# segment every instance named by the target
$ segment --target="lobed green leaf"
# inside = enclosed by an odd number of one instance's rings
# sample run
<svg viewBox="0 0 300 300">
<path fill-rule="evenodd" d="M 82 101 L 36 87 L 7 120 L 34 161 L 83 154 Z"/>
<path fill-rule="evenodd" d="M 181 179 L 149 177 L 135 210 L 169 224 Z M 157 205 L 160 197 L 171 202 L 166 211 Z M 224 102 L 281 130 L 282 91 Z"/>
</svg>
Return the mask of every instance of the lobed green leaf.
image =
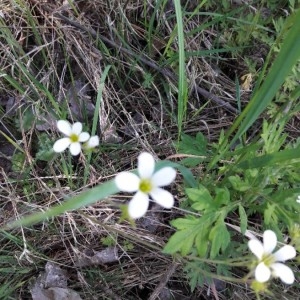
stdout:
<svg viewBox="0 0 300 300">
<path fill-rule="evenodd" d="M 207 214 L 199 218 L 192 217 L 176 219 L 171 222 L 173 226 L 177 228 L 178 231 L 172 235 L 163 250 L 163 253 L 169 254 L 173 254 L 180 251 L 182 255 L 188 255 L 192 250 L 195 243 L 199 254 L 200 255 L 204 255 L 206 251 L 207 247 L 203 244 L 201 244 L 201 238 L 204 237 L 203 243 L 207 243 L 207 239 L 208 233 L 216 217 L 212 214 Z"/>
<path fill-rule="evenodd" d="M 218 255 L 221 250 L 225 251 L 230 242 L 230 235 L 225 224 L 223 220 L 222 220 L 218 222 L 217 223 L 210 232 L 209 237 L 210 242 L 211 240 L 210 258 L 213 259 Z"/>
</svg>

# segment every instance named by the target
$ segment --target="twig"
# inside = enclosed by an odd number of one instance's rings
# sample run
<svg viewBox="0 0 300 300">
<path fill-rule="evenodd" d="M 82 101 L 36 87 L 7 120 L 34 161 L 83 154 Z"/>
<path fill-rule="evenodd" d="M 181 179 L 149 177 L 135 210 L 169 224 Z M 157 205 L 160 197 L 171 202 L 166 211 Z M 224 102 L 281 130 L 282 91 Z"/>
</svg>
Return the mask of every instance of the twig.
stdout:
<svg viewBox="0 0 300 300">
<path fill-rule="evenodd" d="M 213 294 L 215 298 L 215 300 L 219 300 L 218 294 L 214 281 L 210 286 Z"/>
<path fill-rule="evenodd" d="M 176 269 L 179 264 L 177 263 L 172 263 L 170 267 L 167 270 L 161 277 L 161 280 L 157 287 L 155 289 L 150 296 L 148 300 L 153 300 L 157 299 L 159 295 L 168 282 L 171 276 L 172 276 Z"/>
</svg>

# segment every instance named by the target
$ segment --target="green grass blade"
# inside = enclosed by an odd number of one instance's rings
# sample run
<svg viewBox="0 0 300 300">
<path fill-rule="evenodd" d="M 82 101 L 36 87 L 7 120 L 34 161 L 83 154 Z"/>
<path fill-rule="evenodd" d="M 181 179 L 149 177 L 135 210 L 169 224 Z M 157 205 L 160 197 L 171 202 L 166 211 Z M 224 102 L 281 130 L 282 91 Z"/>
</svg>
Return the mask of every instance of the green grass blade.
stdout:
<svg viewBox="0 0 300 300">
<path fill-rule="evenodd" d="M 185 117 L 187 105 L 187 81 L 185 67 L 185 57 L 184 40 L 183 23 L 181 7 L 180 0 L 174 0 L 175 10 L 176 10 L 177 30 L 178 35 L 179 55 L 179 71 L 178 94 L 178 117 L 177 115 L 178 123 L 178 136 L 180 136 L 182 129 L 182 124 Z"/>
<path fill-rule="evenodd" d="M 22 73 L 20 74 L 24 75 L 22 79 L 25 84 L 29 84 L 32 88 L 32 89 L 36 94 L 37 97 L 40 97 L 38 91 L 42 92 L 49 100 L 55 109 L 57 114 L 61 115 L 61 111 L 60 107 L 57 103 L 57 101 L 47 88 L 42 84 L 32 75 L 30 73 L 23 64 L 19 63 L 17 64 L 19 68 L 19 69 Z M 12 88 L 13 87 L 20 92 L 20 93 L 25 94 L 25 89 L 13 78 L 9 75 L 5 73 L 0 72 L 0 76 L 7 80 L 7 82 L 11 84 Z"/>
<path fill-rule="evenodd" d="M 14 88 L 22 94 L 25 94 L 25 90 L 18 82 L 18 81 L 13 78 L 9 75 L 0 71 L 0 77 L 2 77 Z"/>
<path fill-rule="evenodd" d="M 266 167 L 281 163 L 287 163 L 295 159 L 300 159 L 300 147 L 298 147 L 294 149 L 289 149 L 274 153 L 268 154 L 265 155 L 240 162 L 237 166 L 239 168 L 245 169 L 258 168 Z"/>
<path fill-rule="evenodd" d="M 244 134 L 247 130 L 256 120 L 259 116 L 266 108 L 270 103 L 288 75 L 300 56 L 300 9 L 295 15 L 291 16 L 291 21 L 293 24 L 289 31 L 287 32 L 285 40 L 283 41 L 281 50 L 269 71 L 261 87 L 257 89 L 251 100 L 231 128 L 228 134 L 230 134 L 238 128 L 238 130 L 231 142 L 231 145 Z"/>
<path fill-rule="evenodd" d="M 215 49 L 206 50 L 192 51 L 187 51 L 185 52 L 185 56 L 188 60 L 188 58 L 199 57 L 210 57 L 215 54 L 224 53 L 233 53 L 246 48 L 247 47 L 243 46 L 241 47 L 234 47 Z M 161 64 L 162 67 L 165 66 L 171 65 L 173 62 L 178 60 L 179 59 L 179 55 L 178 53 L 174 53 L 170 58 L 168 58 L 164 61 Z"/>
<path fill-rule="evenodd" d="M 196 13 L 192 12 L 185 12 L 184 17 L 191 16 L 191 15 L 206 16 L 213 18 L 212 21 L 207 22 L 192 30 L 188 33 L 187 32 L 187 36 L 193 35 L 195 33 L 199 32 L 213 24 L 220 22 L 222 23 L 227 20 L 238 22 L 241 24 L 250 25 L 254 25 L 254 23 L 243 18 L 231 17 L 231 16 L 235 14 L 237 15 L 241 15 L 242 11 L 242 7 L 237 9 L 233 10 L 225 14 L 209 12 L 205 12 L 201 11 Z M 255 28 L 263 30 L 272 34 L 274 34 L 274 30 L 262 25 L 255 23 Z"/>
<path fill-rule="evenodd" d="M 160 1 L 157 1 L 147 27 L 148 27 L 147 33 L 148 45 L 148 54 L 151 55 L 153 47 L 153 37 L 155 34 L 155 28 L 154 24 L 156 19 L 157 12 L 161 11 L 162 12 L 166 4 L 166 1 L 162 0 L 158 0 Z M 146 24 L 146 19 L 145 21 L 145 26 Z M 164 2 L 164 3 L 161 2 L 165 1 Z M 161 6 L 162 4 L 162 8 Z"/>
<path fill-rule="evenodd" d="M 62 214 L 67 211 L 75 210 L 85 206 L 90 205 L 107 197 L 119 192 L 114 179 L 102 184 L 98 186 L 88 190 L 66 200 L 61 204 L 55 206 L 51 208 L 44 212 L 35 213 L 13 222 L 7 225 L 4 230 L 10 229 L 21 226 L 28 226 L 42 221 Z M 190 170 L 179 164 L 168 161 L 160 161 L 155 165 L 159 169 L 165 166 L 170 166 L 178 169 L 183 176 L 189 186 L 194 187 L 198 185 L 193 175 Z M 136 170 L 133 171 L 135 174 Z"/>
<path fill-rule="evenodd" d="M 67 211 L 74 210 L 78 209 L 84 206 L 90 205 L 98 201 L 102 200 L 111 195 L 115 194 L 119 191 L 116 185 L 114 180 L 110 180 L 94 188 L 88 190 L 76 196 L 70 198 L 66 200 L 61 204 L 53 207 L 44 212 L 35 213 L 13 222 L 7 225 L 5 229 L 9 229 L 21 226 L 29 226 L 47 219 L 47 218 L 51 218 L 62 214 Z"/>
<path fill-rule="evenodd" d="M 24 149 L 17 144 L 13 139 L 1 130 L 0 131 L 0 135 L 1 135 L 11 144 L 22 153 L 25 153 Z"/>
<path fill-rule="evenodd" d="M 98 119 L 99 121 L 101 117 L 100 112 L 100 108 L 102 100 L 102 94 L 105 80 L 111 67 L 109 64 L 104 70 L 102 76 L 101 76 L 99 85 L 97 95 L 95 110 L 93 118 L 93 122 L 92 127 L 91 136 L 94 136 L 96 132 L 96 130 Z M 87 157 L 87 165 L 84 172 L 84 185 L 86 184 L 89 172 L 92 153 L 89 153 Z"/>
</svg>

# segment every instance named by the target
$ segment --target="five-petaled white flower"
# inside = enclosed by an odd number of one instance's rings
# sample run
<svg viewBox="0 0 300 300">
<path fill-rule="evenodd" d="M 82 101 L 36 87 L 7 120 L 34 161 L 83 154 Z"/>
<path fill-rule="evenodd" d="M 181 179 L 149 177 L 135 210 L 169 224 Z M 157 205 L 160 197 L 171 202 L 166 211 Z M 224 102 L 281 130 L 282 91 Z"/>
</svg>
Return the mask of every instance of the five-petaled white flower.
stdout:
<svg viewBox="0 0 300 300">
<path fill-rule="evenodd" d="M 300 197 L 299 195 L 296 201 L 296 202 L 300 204 Z"/>
<path fill-rule="evenodd" d="M 172 194 L 160 187 L 168 185 L 173 182 L 176 176 L 176 172 L 174 168 L 170 167 L 164 167 L 156 172 L 154 172 L 155 166 L 155 161 L 153 157 L 150 153 L 142 152 L 138 158 L 138 175 L 128 172 L 122 172 L 117 175 L 115 179 L 115 182 L 119 190 L 126 192 L 137 192 L 129 203 L 128 210 L 129 216 L 134 219 L 139 218 L 146 214 L 149 204 L 149 194 L 153 200 L 165 208 L 171 208 L 174 204 L 174 198 Z"/>
<path fill-rule="evenodd" d="M 59 120 L 57 123 L 57 126 L 59 130 L 60 131 L 68 137 L 66 137 L 62 138 L 55 142 L 53 146 L 54 151 L 59 153 L 62 152 L 69 147 L 70 151 L 70 153 L 74 156 L 78 155 L 80 153 L 81 149 L 81 142 L 86 142 L 88 141 L 90 137 L 89 133 L 85 132 L 82 132 L 82 124 L 79 122 L 77 122 L 72 125 L 67 121 L 63 120 Z"/>
<path fill-rule="evenodd" d="M 274 253 L 273 252 L 277 244 L 277 237 L 275 233 L 270 230 L 266 230 L 263 235 L 263 243 L 255 239 L 251 239 L 248 243 L 250 249 L 259 260 L 258 264 L 255 269 L 255 279 L 259 282 L 263 283 L 268 281 L 272 275 L 274 277 L 279 277 L 284 283 L 288 284 L 292 284 L 294 281 L 294 274 L 292 270 L 287 266 L 281 263 L 296 256 L 296 251 L 294 247 L 290 245 L 286 245 Z"/>
</svg>

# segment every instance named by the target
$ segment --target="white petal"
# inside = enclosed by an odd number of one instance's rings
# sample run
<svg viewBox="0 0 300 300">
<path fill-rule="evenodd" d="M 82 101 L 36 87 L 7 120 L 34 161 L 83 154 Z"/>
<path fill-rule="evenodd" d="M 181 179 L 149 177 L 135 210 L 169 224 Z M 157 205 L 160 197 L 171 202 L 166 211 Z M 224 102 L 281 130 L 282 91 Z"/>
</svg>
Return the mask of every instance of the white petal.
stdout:
<svg viewBox="0 0 300 300">
<path fill-rule="evenodd" d="M 271 273 L 270 269 L 262 262 L 256 267 L 255 272 L 255 279 L 259 282 L 264 283 L 262 282 L 266 282 L 270 279 Z"/>
<path fill-rule="evenodd" d="M 71 143 L 70 148 L 70 152 L 73 156 L 77 156 L 80 152 L 81 151 L 81 147 L 80 143 L 76 142 L 77 143 Z"/>
<path fill-rule="evenodd" d="M 59 131 L 68 136 L 70 136 L 71 132 L 72 131 L 71 126 L 69 122 L 65 120 L 59 120 L 57 123 L 57 127 L 59 130 Z"/>
<path fill-rule="evenodd" d="M 275 277 L 279 277 L 283 282 L 287 284 L 291 284 L 293 283 L 295 279 L 293 271 L 287 266 L 281 263 L 275 263 L 271 265 L 272 273 Z"/>
<path fill-rule="evenodd" d="M 88 140 L 87 144 L 88 148 L 94 148 L 98 146 L 99 144 L 99 137 L 97 136 L 93 136 Z"/>
<path fill-rule="evenodd" d="M 148 195 L 141 192 L 137 192 L 129 203 L 128 210 L 129 216 L 134 219 L 140 218 L 146 214 L 149 204 L 149 199 Z"/>
<path fill-rule="evenodd" d="M 82 131 L 82 123 L 78 122 L 77 122 L 73 124 L 72 127 L 72 133 L 75 134 L 80 135 L 80 134 Z"/>
<path fill-rule="evenodd" d="M 134 192 L 138 191 L 139 187 L 140 179 L 137 175 L 130 172 L 122 172 L 118 174 L 115 179 L 115 182 L 117 186 L 120 191 L 129 192 Z"/>
<path fill-rule="evenodd" d="M 263 241 L 264 249 L 265 253 L 269 254 L 272 253 L 275 248 L 277 244 L 277 238 L 276 234 L 272 231 L 270 230 L 266 230 L 263 235 Z"/>
<path fill-rule="evenodd" d="M 286 245 L 284 246 L 276 252 L 275 251 L 274 256 L 277 262 L 278 261 L 282 261 L 282 262 L 287 260 L 290 259 L 294 258 L 296 255 L 296 251 L 294 247 L 290 245 Z"/>
<path fill-rule="evenodd" d="M 85 132 L 83 132 L 79 134 L 79 142 L 84 142 L 88 141 L 88 140 L 90 137 L 89 133 Z"/>
<path fill-rule="evenodd" d="M 167 191 L 160 188 L 156 188 L 150 192 L 150 194 L 154 201 L 165 208 L 172 208 L 174 205 L 174 198 L 172 194 Z"/>
<path fill-rule="evenodd" d="M 248 246 L 251 251 L 258 259 L 262 259 L 263 253 L 264 255 L 264 250 L 263 246 L 261 242 L 255 239 L 252 239 L 248 241 Z"/>
<path fill-rule="evenodd" d="M 176 176 L 176 172 L 174 168 L 170 167 L 164 167 L 155 173 L 152 178 L 152 182 L 153 182 L 155 186 L 164 186 L 168 185 L 173 182 Z"/>
<path fill-rule="evenodd" d="M 138 158 L 138 171 L 141 178 L 151 178 L 151 177 L 153 174 L 155 166 L 155 161 L 153 157 L 150 153 L 144 152 L 140 154 Z"/>
<path fill-rule="evenodd" d="M 66 138 L 59 139 L 58 142 L 57 140 L 53 146 L 53 150 L 58 153 L 63 152 L 71 143 L 70 139 L 66 137 Z"/>
</svg>

